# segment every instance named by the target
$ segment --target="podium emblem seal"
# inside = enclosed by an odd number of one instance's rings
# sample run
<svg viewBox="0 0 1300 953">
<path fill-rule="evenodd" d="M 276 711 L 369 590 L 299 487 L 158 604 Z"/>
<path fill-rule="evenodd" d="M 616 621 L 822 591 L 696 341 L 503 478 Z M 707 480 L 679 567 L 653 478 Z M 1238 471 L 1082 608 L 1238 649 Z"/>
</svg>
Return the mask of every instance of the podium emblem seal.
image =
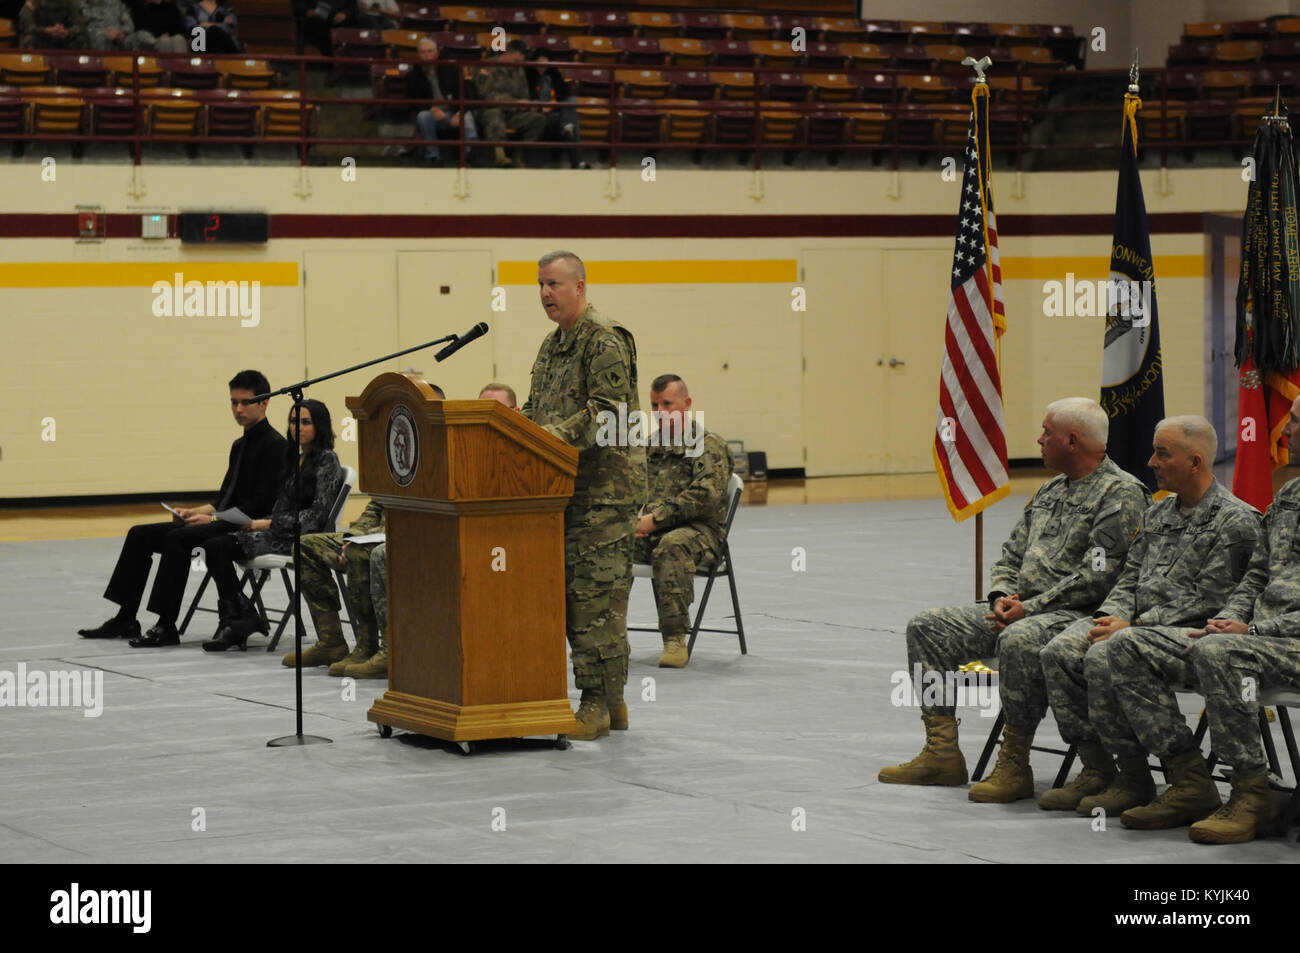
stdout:
<svg viewBox="0 0 1300 953">
<path fill-rule="evenodd" d="M 386 438 L 387 461 L 391 476 L 398 485 L 404 487 L 411 483 L 417 470 L 419 455 L 418 434 L 413 413 L 409 408 L 402 404 L 397 404 L 391 411 L 387 425 Z"/>
</svg>

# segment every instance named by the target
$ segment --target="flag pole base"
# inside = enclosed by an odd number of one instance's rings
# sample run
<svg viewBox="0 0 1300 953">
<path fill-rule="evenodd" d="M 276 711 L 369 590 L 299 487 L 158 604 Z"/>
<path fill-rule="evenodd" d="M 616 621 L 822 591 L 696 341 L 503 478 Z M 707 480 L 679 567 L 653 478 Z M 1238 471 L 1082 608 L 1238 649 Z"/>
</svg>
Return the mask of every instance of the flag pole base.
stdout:
<svg viewBox="0 0 1300 953">
<path fill-rule="evenodd" d="M 273 739 L 267 742 L 267 747 L 277 747 L 300 746 L 315 744 L 325 744 L 332 743 L 332 739 L 324 737 L 300 734 L 294 734 Z"/>
</svg>

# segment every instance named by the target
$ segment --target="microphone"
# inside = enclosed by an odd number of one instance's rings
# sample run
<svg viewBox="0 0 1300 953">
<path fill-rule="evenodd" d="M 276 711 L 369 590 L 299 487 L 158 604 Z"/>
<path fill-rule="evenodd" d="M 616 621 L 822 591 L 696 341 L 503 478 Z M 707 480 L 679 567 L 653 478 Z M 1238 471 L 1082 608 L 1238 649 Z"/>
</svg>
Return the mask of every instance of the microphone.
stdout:
<svg viewBox="0 0 1300 953">
<path fill-rule="evenodd" d="M 435 355 L 435 362 L 441 362 L 467 344 L 486 334 L 490 328 L 486 322 L 480 322 L 464 334 L 458 337 Z"/>
</svg>

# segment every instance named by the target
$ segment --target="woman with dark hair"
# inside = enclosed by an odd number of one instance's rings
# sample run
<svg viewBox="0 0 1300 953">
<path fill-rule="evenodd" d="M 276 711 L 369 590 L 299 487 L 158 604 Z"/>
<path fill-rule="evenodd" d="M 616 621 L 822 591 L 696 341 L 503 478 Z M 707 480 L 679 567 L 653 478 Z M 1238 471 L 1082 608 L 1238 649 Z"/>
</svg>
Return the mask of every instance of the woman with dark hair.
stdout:
<svg viewBox="0 0 1300 953">
<path fill-rule="evenodd" d="M 242 43 L 237 39 L 238 23 L 233 6 L 223 0 L 198 0 L 190 5 L 185 24 L 190 35 L 194 37 L 194 29 L 199 28 L 203 30 L 205 52 L 214 53 L 242 53 Z"/>
<path fill-rule="evenodd" d="M 315 400 L 304 400 L 301 410 L 301 427 L 296 436 L 291 413 L 283 481 L 270 518 L 253 521 L 242 531 L 213 538 L 204 544 L 205 561 L 218 589 L 219 628 L 213 639 L 202 646 L 208 651 L 224 651 L 233 645 L 244 651 L 247 638 L 254 632 L 267 633 L 266 624 L 254 605 L 241 591 L 234 562 L 266 554 L 288 555 L 292 551 L 294 534 L 294 453 L 299 453 L 302 491 L 298 499 L 299 533 L 303 535 L 333 530 L 327 522 L 344 480 L 344 472 L 333 449 L 335 439 L 329 412 L 325 404 Z"/>
</svg>

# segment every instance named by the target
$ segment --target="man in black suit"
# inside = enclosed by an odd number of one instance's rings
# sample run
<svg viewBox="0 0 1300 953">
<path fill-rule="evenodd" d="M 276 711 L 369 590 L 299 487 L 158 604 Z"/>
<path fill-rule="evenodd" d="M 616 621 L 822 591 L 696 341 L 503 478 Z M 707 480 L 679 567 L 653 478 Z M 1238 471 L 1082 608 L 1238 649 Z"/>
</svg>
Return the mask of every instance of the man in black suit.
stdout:
<svg viewBox="0 0 1300 953">
<path fill-rule="evenodd" d="M 266 421 L 267 401 L 253 402 L 253 397 L 271 390 L 267 378 L 258 371 L 244 370 L 229 381 L 231 410 L 245 432 L 231 447 L 228 468 L 215 503 L 188 509 L 179 507 L 173 521 L 132 526 L 127 535 L 104 597 L 120 606 L 118 614 L 97 628 L 78 630 L 86 638 L 129 638 L 131 647 L 155 647 L 179 644 L 179 635 L 175 627 L 188 577 L 191 552 L 211 537 L 236 530 L 236 524 L 216 520 L 214 513 L 234 507 L 252 519 L 269 517 L 275 501 L 286 456 L 287 440 Z M 158 623 L 142 636 L 136 616 L 147 580 L 154 552 L 162 554 L 147 608 L 158 615 Z"/>
<path fill-rule="evenodd" d="M 416 126 L 421 137 L 430 143 L 425 150 L 426 162 L 433 167 L 441 164 L 438 147 L 432 144 L 438 140 L 460 140 L 460 124 L 464 123 L 465 138 L 472 141 L 478 138 L 474 117 L 471 111 L 453 108 L 446 100 L 459 97 L 459 82 L 458 69 L 454 63 L 439 62 L 439 50 L 435 41 L 426 37 L 418 43 L 419 66 L 408 70 L 405 81 L 405 98 L 419 102 L 415 117 Z M 474 99 L 472 83 L 467 80 L 465 98 Z"/>
</svg>

